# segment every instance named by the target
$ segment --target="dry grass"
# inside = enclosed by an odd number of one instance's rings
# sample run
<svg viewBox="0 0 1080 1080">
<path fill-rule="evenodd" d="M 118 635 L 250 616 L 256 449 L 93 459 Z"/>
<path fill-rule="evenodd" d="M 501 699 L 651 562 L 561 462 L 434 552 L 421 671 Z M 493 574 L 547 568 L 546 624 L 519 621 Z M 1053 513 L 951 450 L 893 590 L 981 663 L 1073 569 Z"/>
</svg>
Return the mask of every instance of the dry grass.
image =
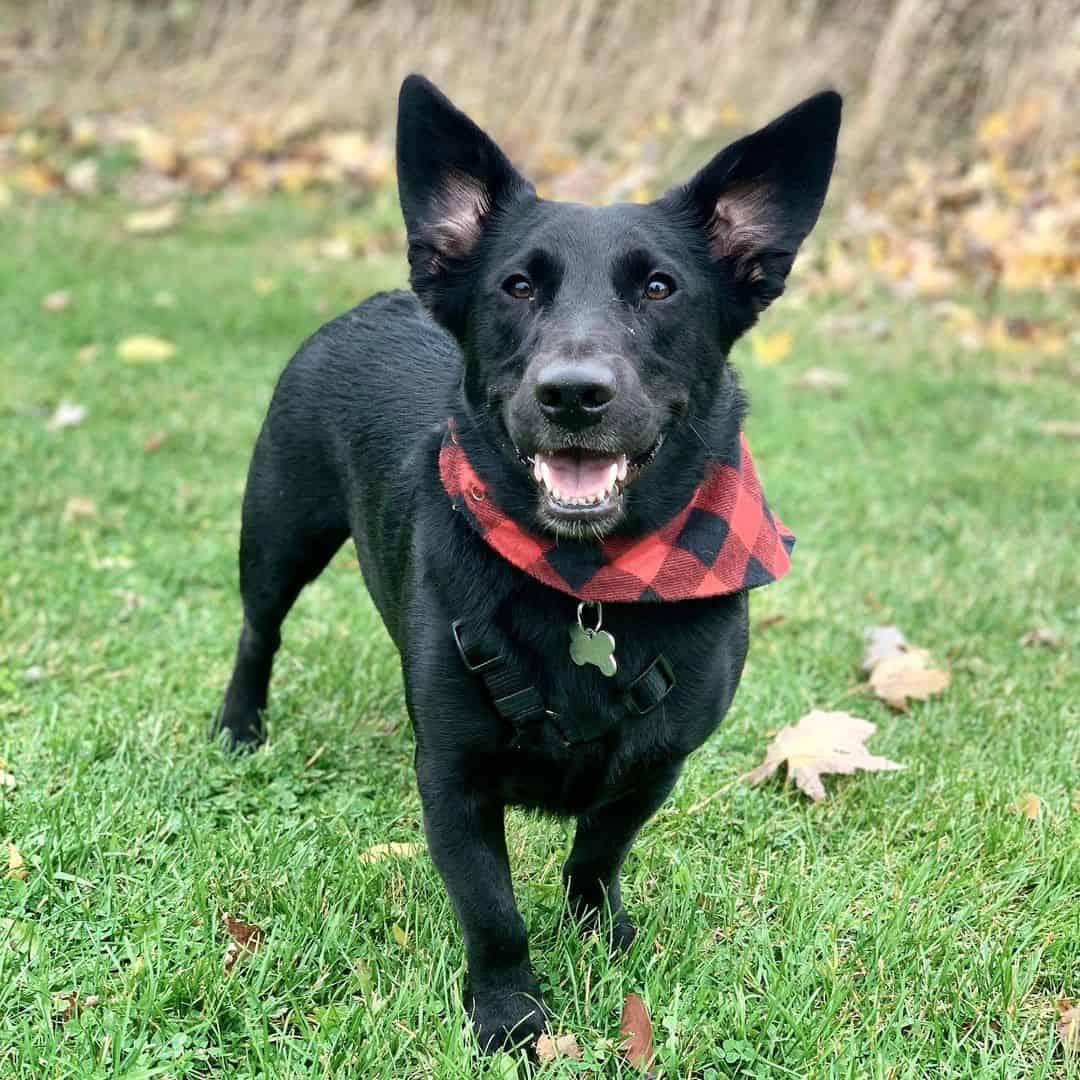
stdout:
<svg viewBox="0 0 1080 1080">
<path fill-rule="evenodd" d="M 543 172 L 546 158 L 587 149 L 610 156 L 639 145 L 642 130 L 669 125 L 696 140 L 763 120 L 817 87 L 835 85 L 849 96 L 844 154 L 848 169 L 894 164 L 908 154 L 964 144 L 983 115 L 1006 104 L 1035 98 L 1043 108 L 1030 156 L 1046 157 L 1077 141 L 1080 111 L 1080 5 L 1074 0 L 1017 3 L 1013 0 L 693 0 L 669 5 L 640 0 L 552 0 L 540 2 L 422 0 L 170 0 L 163 2 L 124 0 L 0 0 L 0 74 L 17 109 L 55 106 L 66 112 L 137 106 L 169 123 L 185 110 L 254 117 L 295 126 L 348 126 L 389 133 L 397 83 L 410 70 L 424 71 L 499 135 L 515 159 Z"/>
</svg>

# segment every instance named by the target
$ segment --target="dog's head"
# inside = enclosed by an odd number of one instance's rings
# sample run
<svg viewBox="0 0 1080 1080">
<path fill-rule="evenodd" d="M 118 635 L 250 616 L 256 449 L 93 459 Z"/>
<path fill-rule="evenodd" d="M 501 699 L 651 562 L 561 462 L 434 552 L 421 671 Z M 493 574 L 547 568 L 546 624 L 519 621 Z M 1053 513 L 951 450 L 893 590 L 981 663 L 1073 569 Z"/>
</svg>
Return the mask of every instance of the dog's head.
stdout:
<svg viewBox="0 0 1080 1080">
<path fill-rule="evenodd" d="M 569 536 L 604 536 L 628 520 L 658 465 L 682 439 L 703 441 L 702 426 L 720 410 L 738 412 L 738 388 L 725 359 L 732 344 L 781 292 L 799 246 L 817 221 L 832 171 L 842 102 L 834 91 L 815 95 L 762 129 L 729 145 L 690 180 L 651 203 L 593 208 L 541 199 L 492 140 L 423 77 L 409 76 L 401 88 L 397 142 L 400 197 L 408 234 L 412 286 L 432 316 L 458 339 L 464 356 L 464 392 L 470 412 L 534 491 L 536 518 L 547 530 Z"/>
</svg>

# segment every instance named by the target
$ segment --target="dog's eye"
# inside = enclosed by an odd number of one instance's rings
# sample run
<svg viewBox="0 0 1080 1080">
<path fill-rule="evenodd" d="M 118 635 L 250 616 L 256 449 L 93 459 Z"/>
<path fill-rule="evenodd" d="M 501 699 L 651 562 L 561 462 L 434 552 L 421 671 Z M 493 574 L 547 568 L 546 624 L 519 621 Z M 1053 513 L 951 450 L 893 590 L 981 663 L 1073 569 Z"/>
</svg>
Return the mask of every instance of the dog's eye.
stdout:
<svg viewBox="0 0 1080 1080">
<path fill-rule="evenodd" d="M 503 284 L 502 289 L 515 299 L 527 300 L 532 298 L 534 294 L 533 286 L 527 277 L 521 274 L 513 274 Z"/>
<path fill-rule="evenodd" d="M 675 283 L 668 275 L 656 273 L 650 277 L 645 288 L 645 297 L 650 300 L 663 300 L 669 297 L 675 290 Z"/>
</svg>

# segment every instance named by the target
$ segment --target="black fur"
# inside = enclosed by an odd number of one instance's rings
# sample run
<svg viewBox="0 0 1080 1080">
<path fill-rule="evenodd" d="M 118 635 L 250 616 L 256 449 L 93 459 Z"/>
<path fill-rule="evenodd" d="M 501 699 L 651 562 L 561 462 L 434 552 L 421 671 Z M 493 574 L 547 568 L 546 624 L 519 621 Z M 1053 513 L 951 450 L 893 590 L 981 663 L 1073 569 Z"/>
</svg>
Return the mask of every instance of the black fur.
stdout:
<svg viewBox="0 0 1080 1080">
<path fill-rule="evenodd" d="M 504 509 L 530 528 L 581 533 L 576 517 L 554 513 L 541 495 L 527 462 L 538 451 L 625 452 L 640 465 L 629 486 L 587 524 L 595 533 L 638 534 L 660 526 L 687 501 L 708 459 L 731 451 L 745 408 L 736 377 L 726 360 L 731 344 L 781 291 L 796 250 L 817 219 L 832 169 L 841 99 L 830 91 L 810 99 L 765 129 L 728 147 L 687 184 L 653 203 L 595 209 L 540 200 L 491 140 L 424 79 L 412 75 L 402 86 L 398 130 L 399 180 L 414 291 L 378 295 L 326 325 L 305 343 L 281 376 L 253 455 L 243 506 L 240 569 L 245 624 L 219 725 L 236 744 L 260 741 L 270 671 L 283 620 L 302 587 L 317 576 L 345 539 L 354 538 L 366 585 L 401 655 L 427 839 L 463 930 L 469 970 L 467 1000 L 482 1046 L 531 1040 L 545 1027 L 541 996 L 530 965 L 525 928 L 514 902 L 503 830 L 503 807 L 514 803 L 577 818 L 577 834 L 563 873 L 571 904 L 586 916 L 609 908 L 615 942 L 624 948 L 634 936 L 619 893 L 619 869 L 636 833 L 669 794 L 685 759 L 718 726 L 736 690 L 747 649 L 747 595 L 662 604 L 607 604 L 603 623 L 616 637 L 620 670 L 614 680 L 568 662 L 567 633 L 577 601 L 538 583 L 499 558 L 453 510 L 437 476 L 437 455 L 448 416 L 453 416 L 470 458 Z M 509 748 L 510 731 L 455 651 L 450 624 L 461 617 L 498 628 L 511 661 L 534 681 L 551 710 L 611 718 L 608 735 L 567 749 L 551 730 L 526 749 Z M 662 706 L 643 718 L 628 721 L 616 693 L 661 651 L 674 665 L 678 685 Z M 554 377 L 559 388 L 582 372 L 611 385 L 615 395 L 585 414 L 545 407 L 539 384 Z M 503 288 L 512 275 L 526 275 L 532 296 L 518 299 Z M 675 288 L 664 300 L 644 297 L 657 273 Z"/>
</svg>

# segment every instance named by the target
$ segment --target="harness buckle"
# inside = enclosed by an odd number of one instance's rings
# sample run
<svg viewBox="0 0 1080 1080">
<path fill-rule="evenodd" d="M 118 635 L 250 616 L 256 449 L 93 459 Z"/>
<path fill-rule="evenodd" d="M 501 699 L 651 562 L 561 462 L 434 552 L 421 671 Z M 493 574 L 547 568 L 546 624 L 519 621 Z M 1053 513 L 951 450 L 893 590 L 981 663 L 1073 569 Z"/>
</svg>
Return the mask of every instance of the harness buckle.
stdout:
<svg viewBox="0 0 1080 1080">
<path fill-rule="evenodd" d="M 493 656 L 481 657 L 476 655 L 479 647 L 479 643 L 474 643 L 472 649 L 472 657 L 470 657 L 469 646 L 462 640 L 461 629 L 466 621 L 462 619 L 457 619 L 450 625 L 457 649 L 464 665 L 472 673 L 480 674 L 501 663 L 505 657 L 501 651 Z"/>
</svg>

